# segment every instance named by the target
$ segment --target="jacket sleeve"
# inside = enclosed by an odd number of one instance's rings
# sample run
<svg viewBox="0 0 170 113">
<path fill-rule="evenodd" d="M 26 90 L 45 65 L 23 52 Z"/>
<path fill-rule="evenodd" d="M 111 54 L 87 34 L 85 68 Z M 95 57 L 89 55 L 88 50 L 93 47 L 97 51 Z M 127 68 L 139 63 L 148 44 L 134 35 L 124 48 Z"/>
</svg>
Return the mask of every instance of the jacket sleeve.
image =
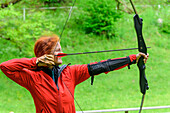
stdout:
<svg viewBox="0 0 170 113">
<path fill-rule="evenodd" d="M 94 75 L 97 75 L 104 72 L 104 73 L 108 74 L 107 73 L 111 71 L 120 69 L 126 66 L 128 66 L 129 70 L 130 69 L 130 65 L 136 63 L 136 55 L 130 55 L 130 56 L 122 58 L 111 59 L 103 61 L 96 63 L 94 63 L 88 64 L 88 70 L 91 77 L 91 85 L 93 85 L 94 77 Z"/>
<path fill-rule="evenodd" d="M 87 64 L 82 64 L 84 65 L 76 65 L 68 66 L 69 70 L 69 74 L 68 74 L 73 81 L 75 86 L 82 82 L 86 80 L 90 77 L 87 66 Z"/>
<path fill-rule="evenodd" d="M 97 75 L 104 72 L 104 73 L 108 74 L 107 73 L 111 71 L 120 69 L 130 65 L 136 63 L 136 55 L 130 55 L 127 57 L 119 58 L 111 59 L 107 60 L 94 63 L 88 64 L 88 68 L 90 75 L 90 76 Z"/>
<path fill-rule="evenodd" d="M 129 65 L 130 65 L 136 62 L 136 55 L 129 55 L 128 57 L 120 58 L 113 59 L 109 59 L 110 62 L 111 60 L 112 62 L 110 67 L 104 64 L 103 66 L 102 63 L 106 63 L 108 60 L 102 61 L 98 63 L 97 62 L 89 64 L 77 65 L 68 66 L 69 70 L 70 76 L 74 82 L 75 84 L 76 85 L 88 79 L 90 76 L 97 75 L 104 72 L 107 73 L 110 71 L 117 70 Z"/>
<path fill-rule="evenodd" d="M 0 68 L 5 75 L 20 85 L 24 87 L 25 87 L 30 84 L 31 74 L 32 74 L 35 72 L 31 70 L 35 70 L 37 68 L 36 63 L 36 58 L 30 58 L 32 59 L 25 58 L 21 58 L 23 59 L 14 59 L 4 62 L 0 64 Z"/>
</svg>

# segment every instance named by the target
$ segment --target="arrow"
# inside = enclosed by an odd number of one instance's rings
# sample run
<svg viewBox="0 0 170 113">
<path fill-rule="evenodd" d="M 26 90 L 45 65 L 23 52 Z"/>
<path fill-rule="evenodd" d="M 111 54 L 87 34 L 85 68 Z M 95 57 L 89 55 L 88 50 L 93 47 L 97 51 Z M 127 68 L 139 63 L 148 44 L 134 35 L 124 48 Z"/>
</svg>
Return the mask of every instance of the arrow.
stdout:
<svg viewBox="0 0 170 113">
<path fill-rule="evenodd" d="M 110 50 L 98 51 L 86 52 L 72 53 L 66 54 L 68 53 L 59 53 L 56 55 L 54 56 L 61 57 L 62 57 L 70 55 L 75 55 L 86 54 L 97 53 L 108 52 L 119 51 L 132 50 L 139 49 L 137 48 L 130 48 L 126 49 L 122 49 Z M 148 47 L 146 48 L 150 48 L 152 47 Z"/>
</svg>

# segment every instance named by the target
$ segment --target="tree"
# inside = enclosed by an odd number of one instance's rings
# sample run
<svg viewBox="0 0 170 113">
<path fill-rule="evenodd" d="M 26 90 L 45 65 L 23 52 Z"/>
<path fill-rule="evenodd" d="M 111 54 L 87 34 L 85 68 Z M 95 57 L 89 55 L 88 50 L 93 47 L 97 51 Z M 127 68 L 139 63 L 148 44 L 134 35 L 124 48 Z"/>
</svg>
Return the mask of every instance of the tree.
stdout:
<svg viewBox="0 0 170 113">
<path fill-rule="evenodd" d="M 117 9 L 120 10 L 121 10 L 130 14 L 133 13 L 133 10 L 127 6 L 127 5 L 124 0 L 123 1 L 119 0 L 115 0 L 117 3 Z M 120 8 L 121 4 L 123 6 L 122 9 Z"/>
<path fill-rule="evenodd" d="M 5 8 L 9 6 L 11 4 L 15 4 L 21 1 L 22 0 L 13 0 L 12 1 L 5 3 L 3 3 L 1 4 L 1 8 Z"/>
</svg>

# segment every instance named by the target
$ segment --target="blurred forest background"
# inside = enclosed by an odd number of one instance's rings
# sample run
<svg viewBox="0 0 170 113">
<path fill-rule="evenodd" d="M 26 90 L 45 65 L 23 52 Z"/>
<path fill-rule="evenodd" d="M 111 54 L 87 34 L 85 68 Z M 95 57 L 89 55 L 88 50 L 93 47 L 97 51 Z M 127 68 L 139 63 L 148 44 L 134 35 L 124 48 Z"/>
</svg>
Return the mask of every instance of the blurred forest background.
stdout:
<svg viewBox="0 0 170 113">
<path fill-rule="evenodd" d="M 67 23 L 61 39 L 61 43 L 63 52 L 67 53 L 91 51 L 130 48 L 137 47 L 137 40 L 133 20 L 134 13 L 129 0 L 77 0 Z M 34 57 L 33 49 L 35 41 L 42 35 L 55 34 L 60 36 L 74 0 L 0 0 L 0 63 L 15 58 L 21 58 L 25 57 L 30 58 Z M 170 0 L 133 0 L 135 6 L 139 16 L 143 18 L 143 33 L 146 45 L 151 47 L 148 51 L 150 57 L 146 65 L 146 74 L 150 88 L 147 92 L 144 104 L 145 107 L 156 106 L 163 106 L 170 105 L 170 78 L 169 76 L 170 70 L 169 66 L 170 62 L 169 58 L 170 54 Z M 75 93 L 75 97 L 83 110 L 115 109 L 118 108 L 131 108 L 140 106 L 141 98 L 142 94 L 140 93 L 139 82 L 139 73 L 136 65 L 132 65 L 130 71 L 126 68 L 116 71 L 108 73 L 107 75 L 103 74 L 95 77 L 94 85 L 90 86 L 90 79 L 77 86 Z M 0 113 L 8 113 L 12 111 L 15 113 L 31 113 L 35 112 L 34 104 L 31 96 L 28 91 L 9 79 L 0 71 Z M 123 57 L 133 54 L 138 54 L 137 49 L 132 51 L 125 51 L 74 56 L 63 57 L 63 64 L 73 63 L 74 64 L 86 64 L 93 62 L 112 58 Z M 160 109 L 156 110 L 146 110 L 142 113 L 155 113 L 170 112 L 170 109 Z M 76 106 L 76 110 L 80 112 L 80 109 Z M 135 111 L 130 113 L 137 113 Z"/>
</svg>

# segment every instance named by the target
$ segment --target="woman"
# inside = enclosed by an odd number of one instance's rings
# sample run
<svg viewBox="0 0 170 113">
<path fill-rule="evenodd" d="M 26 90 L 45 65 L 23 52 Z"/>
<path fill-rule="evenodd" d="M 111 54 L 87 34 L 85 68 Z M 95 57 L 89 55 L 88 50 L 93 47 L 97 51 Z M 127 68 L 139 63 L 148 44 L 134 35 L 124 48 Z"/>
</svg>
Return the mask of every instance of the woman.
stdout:
<svg viewBox="0 0 170 113">
<path fill-rule="evenodd" d="M 62 59 L 57 57 L 57 54 L 62 52 L 58 36 L 44 36 L 37 40 L 34 47 L 34 51 L 36 58 L 27 59 L 29 58 L 14 59 L 4 62 L 0 64 L 0 68 L 7 77 L 8 77 L 20 85 L 26 88 L 31 94 L 34 100 L 35 105 L 36 109 L 36 113 L 75 113 L 74 96 L 74 90 L 77 85 L 82 82 L 86 80 L 91 76 L 97 75 L 104 72 L 106 73 L 110 71 L 116 70 L 136 63 L 142 55 L 144 59 L 145 64 L 149 56 L 142 53 L 135 55 L 130 55 L 127 57 L 107 60 L 99 62 L 87 64 L 79 65 L 71 65 L 73 66 L 65 65 L 59 67 L 60 64 L 62 64 Z"/>
</svg>

